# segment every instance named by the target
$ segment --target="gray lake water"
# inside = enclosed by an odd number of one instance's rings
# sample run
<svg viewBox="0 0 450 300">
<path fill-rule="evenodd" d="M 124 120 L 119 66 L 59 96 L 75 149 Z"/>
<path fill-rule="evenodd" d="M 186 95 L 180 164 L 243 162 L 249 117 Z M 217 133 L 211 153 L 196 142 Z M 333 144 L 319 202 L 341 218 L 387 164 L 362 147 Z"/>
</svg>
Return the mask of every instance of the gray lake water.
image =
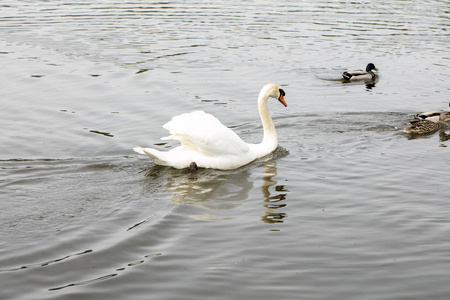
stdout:
<svg viewBox="0 0 450 300">
<path fill-rule="evenodd" d="M 365 1 L 161 1 L 29 1 L 11 0 L 0 3 L 0 131 L 0 299 L 409 299 L 450 299 L 450 134 L 448 130 L 421 137 L 411 137 L 401 131 L 417 112 L 448 108 L 450 97 L 450 5 L 447 0 Z M 281 84 L 286 93 L 287 109 L 272 100 L 269 106 L 278 132 L 279 148 L 270 155 L 234 171 L 199 170 L 195 173 L 156 166 L 149 159 L 132 151 L 135 145 L 169 149 L 177 145 L 159 140 L 168 133 L 161 126 L 175 115 L 200 109 L 213 114 L 247 141 L 258 142 L 263 134 L 256 107 L 257 94 L 265 83 Z M 340 75 L 346 68 L 362 69 L 371 61 L 380 69 L 378 80 L 370 84 L 341 82 Z"/>
</svg>

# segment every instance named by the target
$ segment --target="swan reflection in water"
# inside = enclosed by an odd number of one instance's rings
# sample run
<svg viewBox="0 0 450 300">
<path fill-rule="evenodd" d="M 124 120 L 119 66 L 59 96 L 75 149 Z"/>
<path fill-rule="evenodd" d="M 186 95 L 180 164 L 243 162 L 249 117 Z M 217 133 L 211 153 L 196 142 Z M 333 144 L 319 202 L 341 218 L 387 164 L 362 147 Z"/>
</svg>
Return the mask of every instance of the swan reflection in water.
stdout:
<svg viewBox="0 0 450 300">
<path fill-rule="evenodd" d="M 264 210 L 262 215 L 261 220 L 266 223 L 282 223 L 284 218 L 287 216 L 285 212 L 280 212 L 277 210 L 284 207 L 287 205 L 284 200 L 286 199 L 287 191 L 283 185 L 276 185 L 278 182 L 271 179 L 277 175 L 276 170 L 276 162 L 267 162 L 264 167 L 263 183 L 261 187 L 261 191 L 263 196 L 264 205 L 263 203 Z M 269 190 L 270 186 L 271 187 L 275 185 L 276 194 L 272 196 Z"/>
<path fill-rule="evenodd" d="M 260 219 L 266 223 L 282 223 L 287 214 L 277 211 L 285 206 L 286 192 L 283 186 L 276 185 L 277 181 L 272 180 L 276 175 L 276 163 L 271 161 L 264 163 L 264 173 L 260 184 L 258 178 L 250 180 L 251 174 L 249 171 L 252 165 L 234 170 L 223 171 L 208 169 L 199 169 L 191 173 L 186 170 L 178 170 L 171 168 L 156 166 L 147 171 L 146 175 L 145 188 L 146 192 L 152 193 L 164 186 L 166 191 L 173 195 L 171 200 L 174 204 L 192 206 L 208 212 L 206 214 L 194 215 L 190 216 L 196 219 L 207 220 L 224 220 L 235 219 L 228 211 L 234 209 L 243 204 L 250 196 L 251 191 L 254 186 L 261 184 L 261 189 L 263 201 L 263 211 Z M 275 194 L 271 195 L 271 186 L 275 186 Z"/>
</svg>

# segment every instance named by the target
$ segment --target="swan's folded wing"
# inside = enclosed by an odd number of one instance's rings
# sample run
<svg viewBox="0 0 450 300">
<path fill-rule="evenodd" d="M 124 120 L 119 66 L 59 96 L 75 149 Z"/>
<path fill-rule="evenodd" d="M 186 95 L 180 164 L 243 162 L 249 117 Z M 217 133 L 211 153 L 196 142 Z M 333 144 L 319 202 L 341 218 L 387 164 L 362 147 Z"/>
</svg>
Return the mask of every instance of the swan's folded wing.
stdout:
<svg viewBox="0 0 450 300">
<path fill-rule="evenodd" d="M 225 126 L 215 117 L 202 111 L 194 111 L 194 112 L 183 114 L 172 118 L 172 120 L 162 126 L 169 131 L 171 135 L 162 139 L 171 139 L 178 140 L 183 146 L 195 151 L 201 152 L 202 154 L 210 156 L 221 155 L 233 155 L 248 152 L 248 145 L 234 132 Z"/>
</svg>

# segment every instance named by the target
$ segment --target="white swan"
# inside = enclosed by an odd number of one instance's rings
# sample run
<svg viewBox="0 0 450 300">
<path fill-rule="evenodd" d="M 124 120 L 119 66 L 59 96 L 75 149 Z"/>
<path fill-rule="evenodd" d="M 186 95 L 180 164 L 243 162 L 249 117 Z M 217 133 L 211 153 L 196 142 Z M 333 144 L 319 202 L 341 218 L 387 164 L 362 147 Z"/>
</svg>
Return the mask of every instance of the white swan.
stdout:
<svg viewBox="0 0 450 300">
<path fill-rule="evenodd" d="M 266 84 L 259 93 L 258 102 L 258 110 L 263 125 L 264 135 L 262 142 L 258 144 L 247 144 L 234 132 L 225 126 L 216 118 L 210 114 L 200 111 L 195 111 L 176 116 L 162 127 L 166 129 L 170 132 L 170 136 L 162 138 L 164 140 L 171 139 L 180 141 L 181 145 L 166 152 L 162 152 L 155 149 L 149 148 L 135 147 L 133 150 L 139 153 L 148 155 L 157 165 L 170 166 L 179 169 L 187 168 L 193 163 L 202 168 L 211 168 L 225 170 L 234 169 L 249 163 L 254 160 L 270 153 L 275 150 L 278 144 L 277 136 L 274 124 L 268 110 L 267 101 L 269 97 L 277 99 L 285 106 L 287 105 L 284 99 L 285 93 L 277 84 Z"/>
</svg>

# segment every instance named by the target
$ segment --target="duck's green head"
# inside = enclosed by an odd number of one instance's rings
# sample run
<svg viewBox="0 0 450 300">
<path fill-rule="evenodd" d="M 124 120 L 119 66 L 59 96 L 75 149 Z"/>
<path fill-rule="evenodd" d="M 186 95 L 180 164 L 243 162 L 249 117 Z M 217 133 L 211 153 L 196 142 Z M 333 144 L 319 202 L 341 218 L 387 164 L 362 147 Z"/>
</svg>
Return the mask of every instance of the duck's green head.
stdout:
<svg viewBox="0 0 450 300">
<path fill-rule="evenodd" d="M 369 63 L 366 68 L 366 72 L 369 72 L 373 70 L 378 71 L 378 70 L 373 63 Z"/>
</svg>

